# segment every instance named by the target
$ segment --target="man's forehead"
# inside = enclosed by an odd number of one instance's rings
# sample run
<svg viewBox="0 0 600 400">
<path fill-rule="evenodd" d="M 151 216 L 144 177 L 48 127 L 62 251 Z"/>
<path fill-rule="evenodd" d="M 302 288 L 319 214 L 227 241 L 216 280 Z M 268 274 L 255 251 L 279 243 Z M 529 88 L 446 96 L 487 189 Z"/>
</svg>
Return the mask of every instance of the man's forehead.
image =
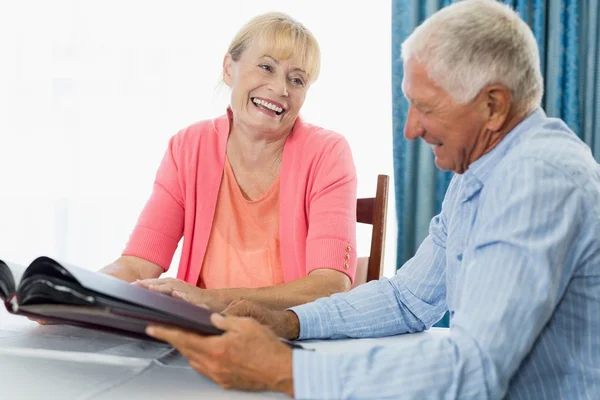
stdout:
<svg viewBox="0 0 600 400">
<path fill-rule="evenodd" d="M 429 77 L 424 68 L 419 68 L 417 69 L 405 66 L 403 79 L 401 86 L 404 95 L 413 105 L 427 105 L 438 100 L 445 95 L 442 89 L 437 86 Z"/>
<path fill-rule="evenodd" d="M 403 69 L 402 90 L 405 96 L 410 99 L 414 98 L 418 89 L 416 90 L 421 83 L 422 75 L 419 70 L 420 64 L 411 59 L 404 62 Z"/>
<path fill-rule="evenodd" d="M 401 86 L 404 96 L 413 104 L 417 105 L 422 103 L 426 100 L 424 98 L 428 91 L 424 86 L 423 82 L 419 82 L 419 80 L 405 75 L 403 78 Z"/>
</svg>

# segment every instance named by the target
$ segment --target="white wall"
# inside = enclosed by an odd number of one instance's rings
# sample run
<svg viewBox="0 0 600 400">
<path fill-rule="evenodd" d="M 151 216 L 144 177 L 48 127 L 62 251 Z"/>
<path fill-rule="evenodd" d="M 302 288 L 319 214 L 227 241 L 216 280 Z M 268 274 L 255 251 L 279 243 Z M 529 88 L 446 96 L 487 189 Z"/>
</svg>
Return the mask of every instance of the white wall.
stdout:
<svg viewBox="0 0 600 400">
<path fill-rule="evenodd" d="M 0 2 L 0 257 L 24 264 L 43 253 L 95 270 L 116 258 L 123 248 L 140 211 L 151 190 L 154 175 L 170 136 L 194 121 L 211 118 L 224 112 L 228 97 L 227 89 L 219 85 L 222 57 L 235 32 L 251 17 L 267 11 L 285 11 L 304 23 L 318 38 L 323 53 L 321 77 L 310 89 L 302 114 L 309 121 L 345 134 L 351 144 L 359 175 L 359 197 L 374 194 L 377 173 L 392 174 L 391 125 L 391 54 L 390 1 L 361 2 L 300 0 L 296 1 L 161 1 L 37 1 Z M 385 275 L 394 271 L 396 227 L 393 194 L 390 201 Z M 371 229 L 359 227 L 359 253 L 367 254 Z"/>
</svg>

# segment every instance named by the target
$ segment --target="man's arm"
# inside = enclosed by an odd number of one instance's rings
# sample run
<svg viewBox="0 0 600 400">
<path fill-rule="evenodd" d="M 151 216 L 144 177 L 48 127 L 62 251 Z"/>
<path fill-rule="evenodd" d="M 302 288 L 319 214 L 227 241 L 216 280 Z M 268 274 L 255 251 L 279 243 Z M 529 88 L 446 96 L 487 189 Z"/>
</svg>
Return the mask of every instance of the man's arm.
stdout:
<svg viewBox="0 0 600 400">
<path fill-rule="evenodd" d="M 235 300 L 223 311 L 226 315 L 251 317 L 268 326 L 278 335 L 290 339 L 321 339 L 351 337 L 377 337 L 425 330 L 440 319 L 446 310 L 445 293 L 445 235 L 444 218 L 441 214 L 432 220 L 430 227 L 430 234 L 420 246 L 415 256 L 404 265 L 392 279 L 383 278 L 359 286 L 346 293 L 335 294 L 328 298 L 322 298 L 310 303 L 291 308 L 287 311 L 273 311 L 251 301 Z"/>
<path fill-rule="evenodd" d="M 405 398 L 502 398 L 506 393 L 509 382 L 549 321 L 569 282 L 574 264 L 571 251 L 585 217 L 582 190 L 561 172 L 541 161 L 529 161 L 520 165 L 509 165 L 514 172 L 503 174 L 507 179 L 501 182 L 489 183 L 481 197 L 471 243 L 464 253 L 459 274 L 460 286 L 449 338 L 423 338 L 419 343 L 404 347 L 375 347 L 367 352 L 342 355 L 324 354 L 295 350 L 293 355 L 294 391 L 297 398 L 372 398 L 376 393 L 378 398 L 397 398 L 400 393 Z M 380 328 L 375 325 L 373 331 L 378 332 Z M 364 327 L 365 337 L 370 331 Z"/>
<path fill-rule="evenodd" d="M 442 208 L 442 213 L 433 219 L 430 225 L 430 233 L 418 249 L 414 257 L 405 264 L 392 279 L 383 278 L 361 285 L 347 293 L 334 295 L 326 299 L 321 299 L 312 303 L 291 308 L 300 321 L 300 339 L 320 339 L 350 337 L 378 337 L 425 330 L 438 321 L 446 311 L 445 268 L 445 253 L 446 233 L 444 212 Z"/>
</svg>

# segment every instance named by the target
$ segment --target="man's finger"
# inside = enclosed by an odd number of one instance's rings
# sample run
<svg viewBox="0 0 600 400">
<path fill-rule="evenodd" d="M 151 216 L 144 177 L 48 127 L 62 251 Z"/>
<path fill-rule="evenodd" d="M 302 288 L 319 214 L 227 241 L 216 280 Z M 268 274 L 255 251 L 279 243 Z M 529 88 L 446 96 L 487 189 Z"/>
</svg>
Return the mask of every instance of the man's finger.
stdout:
<svg viewBox="0 0 600 400">
<path fill-rule="evenodd" d="M 214 326 L 225 331 L 234 331 L 238 330 L 239 324 L 249 319 L 245 318 L 230 316 L 224 316 L 218 313 L 212 313 L 211 316 L 211 321 Z"/>
<path fill-rule="evenodd" d="M 150 336 L 169 343 L 179 350 L 183 355 L 189 358 L 191 354 L 195 353 L 200 355 L 209 352 L 214 346 L 213 341 L 219 337 L 205 337 L 198 334 L 189 332 L 176 328 L 160 326 L 148 326 L 146 329 L 146 333 Z"/>
<path fill-rule="evenodd" d="M 209 366 L 207 362 L 201 361 L 196 360 L 198 359 L 189 359 L 189 365 L 196 371 L 206 377 L 214 381 L 218 384 L 220 384 L 221 383 L 217 381 L 217 377 Z"/>
<path fill-rule="evenodd" d="M 176 328 L 172 328 L 160 326 L 156 326 L 150 325 L 145 330 L 147 335 L 170 343 L 177 342 L 179 343 L 182 339 L 181 338 L 184 332 L 181 330 Z"/>
<path fill-rule="evenodd" d="M 223 310 L 222 314 L 226 316 L 234 316 L 245 315 L 247 314 L 245 308 L 246 307 L 241 307 L 236 304 L 231 304 L 224 310 Z"/>
<path fill-rule="evenodd" d="M 252 313 L 253 307 L 253 303 L 246 301 L 235 301 L 230 303 L 226 309 L 221 313 L 228 316 L 239 316 L 241 317 L 252 316 L 253 312 Z"/>
</svg>

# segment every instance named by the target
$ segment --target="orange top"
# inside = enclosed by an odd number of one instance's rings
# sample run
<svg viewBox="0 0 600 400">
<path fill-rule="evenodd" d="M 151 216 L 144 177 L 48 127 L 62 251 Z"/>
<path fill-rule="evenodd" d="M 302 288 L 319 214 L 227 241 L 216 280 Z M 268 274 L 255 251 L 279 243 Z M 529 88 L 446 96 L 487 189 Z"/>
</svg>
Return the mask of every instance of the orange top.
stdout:
<svg viewBox="0 0 600 400">
<path fill-rule="evenodd" d="M 229 288 L 252 288 L 268 286 L 284 283 L 281 261 L 279 240 L 280 186 L 278 177 L 270 189 L 261 199 L 254 201 L 246 199 L 237 183 L 228 159 L 226 159 L 212 227 L 198 285 L 202 288 L 212 289 Z"/>
</svg>

